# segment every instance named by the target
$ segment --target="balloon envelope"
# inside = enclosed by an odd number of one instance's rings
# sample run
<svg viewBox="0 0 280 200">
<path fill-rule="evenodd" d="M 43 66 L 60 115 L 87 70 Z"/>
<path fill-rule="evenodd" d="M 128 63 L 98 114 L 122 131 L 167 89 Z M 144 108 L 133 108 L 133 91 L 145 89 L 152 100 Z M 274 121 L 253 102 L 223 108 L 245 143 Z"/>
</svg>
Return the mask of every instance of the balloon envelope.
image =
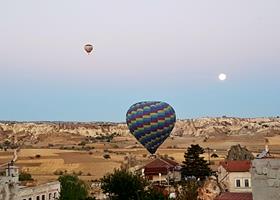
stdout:
<svg viewBox="0 0 280 200">
<path fill-rule="evenodd" d="M 174 109 L 168 104 L 164 102 L 154 101 L 150 101 L 148 102 L 140 102 L 135 104 L 131 106 L 127 112 L 126 116 L 126 120 L 128 127 L 130 131 L 143 146 L 152 154 L 156 152 L 158 148 L 166 139 L 170 134 L 175 125 L 176 117 Z"/>
<path fill-rule="evenodd" d="M 93 51 L 93 46 L 90 44 L 86 44 L 84 47 L 84 49 L 88 54 L 91 53 L 92 49 Z"/>
</svg>

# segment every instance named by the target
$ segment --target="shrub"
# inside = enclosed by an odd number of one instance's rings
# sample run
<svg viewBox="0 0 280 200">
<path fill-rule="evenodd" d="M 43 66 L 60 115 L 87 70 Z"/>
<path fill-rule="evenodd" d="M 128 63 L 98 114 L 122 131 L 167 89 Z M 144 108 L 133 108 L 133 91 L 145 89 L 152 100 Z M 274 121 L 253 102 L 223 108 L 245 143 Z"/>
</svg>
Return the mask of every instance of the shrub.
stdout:
<svg viewBox="0 0 280 200">
<path fill-rule="evenodd" d="M 50 148 L 55 146 L 52 144 L 48 144 L 49 149 Z"/>
<path fill-rule="evenodd" d="M 54 173 L 54 175 L 63 175 L 63 171 L 59 170 L 56 170 Z"/>
<path fill-rule="evenodd" d="M 42 156 L 40 154 L 36 154 L 35 157 L 36 158 L 40 158 Z"/>
<path fill-rule="evenodd" d="M 31 174 L 24 172 L 23 172 L 19 174 L 19 181 L 29 181 L 34 179 L 32 177 Z"/>
<path fill-rule="evenodd" d="M 77 145 L 81 146 L 85 146 L 86 144 L 86 142 L 84 141 L 81 142 Z"/>
<path fill-rule="evenodd" d="M 110 159 L 111 158 L 109 154 L 105 154 L 102 156 L 106 159 Z"/>
</svg>

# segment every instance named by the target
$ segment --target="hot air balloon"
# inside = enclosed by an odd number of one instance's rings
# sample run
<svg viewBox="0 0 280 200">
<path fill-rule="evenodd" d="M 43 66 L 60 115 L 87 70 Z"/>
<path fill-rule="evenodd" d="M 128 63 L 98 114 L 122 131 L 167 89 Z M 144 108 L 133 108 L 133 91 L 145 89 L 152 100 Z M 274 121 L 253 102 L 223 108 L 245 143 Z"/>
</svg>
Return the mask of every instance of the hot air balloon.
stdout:
<svg viewBox="0 0 280 200">
<path fill-rule="evenodd" d="M 84 49 L 89 55 L 93 49 L 93 46 L 91 44 L 87 44 L 84 46 Z"/>
<path fill-rule="evenodd" d="M 176 117 L 174 109 L 168 104 L 164 102 L 154 101 L 149 101 L 145 102 L 140 102 L 135 104 L 131 106 L 127 112 L 126 117 L 126 121 L 129 129 L 133 136 L 152 154 L 156 152 L 158 148 L 166 139 L 170 134 L 175 125 Z"/>
</svg>

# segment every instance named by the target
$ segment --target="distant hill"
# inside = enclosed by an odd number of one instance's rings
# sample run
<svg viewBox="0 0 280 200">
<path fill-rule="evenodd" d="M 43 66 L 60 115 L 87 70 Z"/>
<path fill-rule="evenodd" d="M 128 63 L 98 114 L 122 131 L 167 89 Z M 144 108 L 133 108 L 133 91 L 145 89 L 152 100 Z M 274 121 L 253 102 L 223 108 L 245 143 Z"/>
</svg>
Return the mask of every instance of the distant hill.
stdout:
<svg viewBox="0 0 280 200">
<path fill-rule="evenodd" d="M 5 121 L 0 121 L 0 136 L 1 140 L 14 137 L 18 140 L 28 141 L 32 143 L 32 141 L 38 141 L 39 138 L 45 135 L 51 136 L 52 135 L 62 135 L 67 136 L 67 134 L 73 135 L 77 135 L 94 137 L 113 134 L 121 136 L 129 136 L 129 131 L 125 123 L 97 122 L 48 122 L 43 121 L 37 122 L 27 122 Z M 277 117 L 273 118 L 243 118 L 222 117 L 218 118 L 201 118 L 195 119 L 177 120 L 175 127 L 173 130 L 172 135 L 177 136 L 209 137 L 219 135 L 253 135 L 260 134 L 267 136 L 280 135 L 280 118 Z"/>
</svg>

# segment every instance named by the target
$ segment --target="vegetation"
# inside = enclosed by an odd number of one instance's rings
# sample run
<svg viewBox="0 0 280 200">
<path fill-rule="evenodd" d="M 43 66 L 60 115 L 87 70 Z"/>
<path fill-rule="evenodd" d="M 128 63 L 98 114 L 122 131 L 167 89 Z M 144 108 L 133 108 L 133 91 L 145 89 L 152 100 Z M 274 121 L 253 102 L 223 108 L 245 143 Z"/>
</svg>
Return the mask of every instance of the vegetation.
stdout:
<svg viewBox="0 0 280 200">
<path fill-rule="evenodd" d="M 110 199 L 115 200 L 139 200 L 137 199 L 146 200 L 160 200 L 165 198 L 162 194 L 151 188 L 145 189 L 147 186 L 147 181 L 140 177 L 140 176 L 132 174 L 132 173 L 125 170 L 115 170 L 112 174 L 108 174 L 101 179 L 101 187 L 104 192 L 104 193 L 108 193 L 110 197 Z"/>
<path fill-rule="evenodd" d="M 77 176 L 69 175 L 61 175 L 58 180 L 60 181 L 61 185 L 60 200 L 83 200 L 90 199 L 88 196 L 87 188 L 84 182 L 80 180 Z"/>
<path fill-rule="evenodd" d="M 38 154 L 34 156 L 36 157 L 34 158 L 40 158 L 42 156 Z"/>
<path fill-rule="evenodd" d="M 110 159 L 112 157 L 108 154 L 105 154 L 103 155 L 104 159 Z"/>
<path fill-rule="evenodd" d="M 19 174 L 19 181 L 30 181 L 34 179 L 32 177 L 31 174 L 24 172 L 23 172 Z"/>
<path fill-rule="evenodd" d="M 199 186 L 196 180 L 188 180 L 182 187 L 182 189 L 178 195 L 177 199 L 175 200 L 197 200 L 198 194 L 198 190 Z"/>
<path fill-rule="evenodd" d="M 191 147 L 188 147 L 188 148 L 184 155 L 185 161 L 183 161 L 182 173 L 182 177 L 186 178 L 191 177 L 199 178 L 202 180 L 203 180 L 208 176 L 210 176 L 212 172 L 210 168 L 209 169 L 209 165 L 206 160 L 202 157 L 199 156 L 204 153 L 204 149 L 197 144 L 198 145 L 191 145 Z"/>
</svg>

